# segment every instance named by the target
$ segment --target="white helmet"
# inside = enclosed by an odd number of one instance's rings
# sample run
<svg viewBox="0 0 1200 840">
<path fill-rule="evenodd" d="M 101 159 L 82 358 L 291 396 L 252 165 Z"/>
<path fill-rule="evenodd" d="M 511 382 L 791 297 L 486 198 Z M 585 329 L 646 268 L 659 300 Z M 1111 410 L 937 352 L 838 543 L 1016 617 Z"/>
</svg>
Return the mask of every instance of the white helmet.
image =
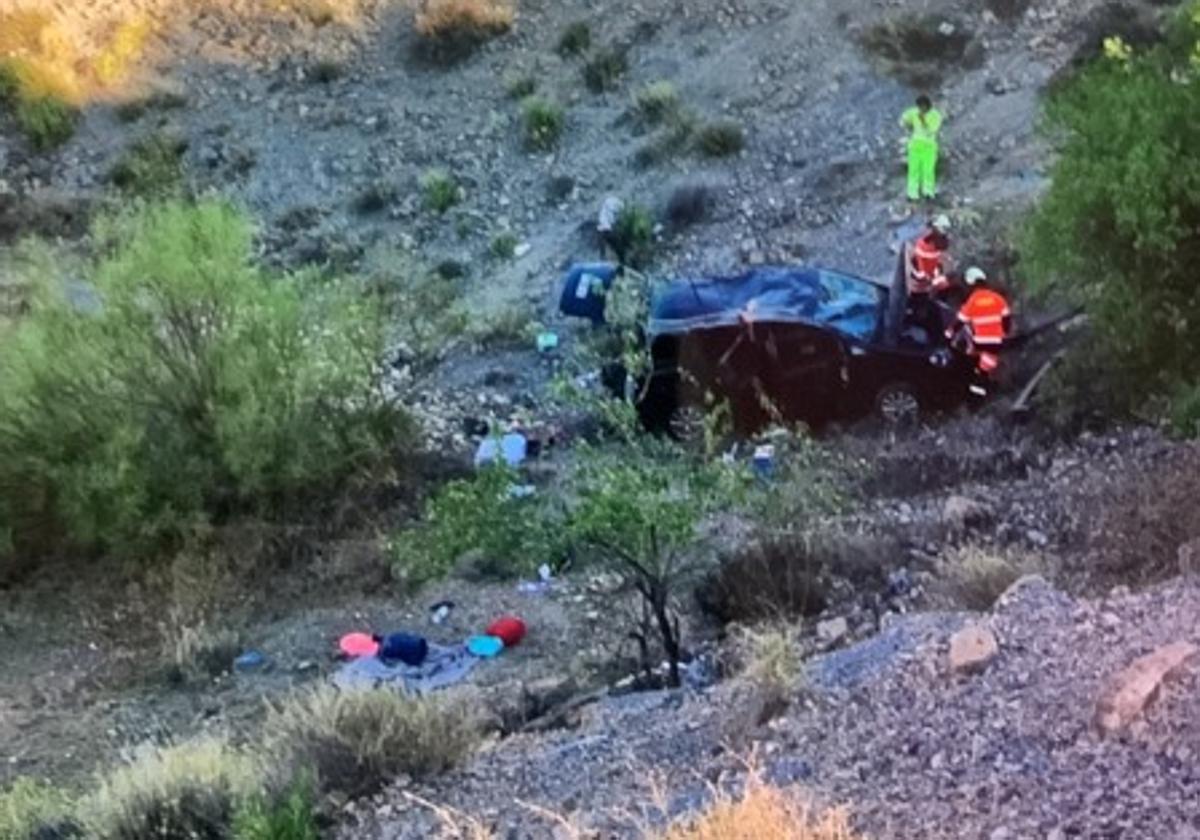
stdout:
<svg viewBox="0 0 1200 840">
<path fill-rule="evenodd" d="M 981 268 L 973 266 L 967 269 L 964 276 L 964 280 L 968 286 L 973 286 L 979 283 L 987 280 L 987 275 Z"/>
<path fill-rule="evenodd" d="M 931 227 L 936 231 L 943 234 L 948 233 L 951 229 L 951 222 L 949 218 L 946 214 L 939 214 L 931 221 Z"/>
</svg>

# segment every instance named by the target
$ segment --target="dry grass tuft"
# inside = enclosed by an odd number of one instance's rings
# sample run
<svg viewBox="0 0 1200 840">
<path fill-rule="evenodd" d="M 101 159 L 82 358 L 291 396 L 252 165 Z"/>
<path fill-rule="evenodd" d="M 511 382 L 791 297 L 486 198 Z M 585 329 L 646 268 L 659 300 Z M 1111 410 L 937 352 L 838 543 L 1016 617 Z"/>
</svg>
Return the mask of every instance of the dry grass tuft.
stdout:
<svg viewBox="0 0 1200 840">
<path fill-rule="evenodd" d="M 506 32 L 511 28 L 515 18 L 515 6 L 507 0 L 422 0 L 415 19 L 415 30 L 423 37 L 438 41 L 454 41 L 462 39 L 479 40 Z"/>
<path fill-rule="evenodd" d="M 1038 572 L 1045 565 L 1036 557 L 1011 551 L 968 544 L 955 549 L 942 561 L 941 573 L 950 594 L 957 604 L 970 610 L 983 611 L 989 610 L 1000 596 L 1021 577 Z"/>
<path fill-rule="evenodd" d="M 480 728 L 476 705 L 462 695 L 445 695 L 428 698 L 412 698 L 387 689 L 342 692 L 328 685 L 294 697 L 271 711 L 264 726 L 264 748 L 277 767 L 310 768 L 322 790 L 356 796 L 371 794 L 402 774 L 418 777 L 445 771 L 467 757 L 478 743 Z"/>
<path fill-rule="evenodd" d="M 749 653 L 744 675 L 754 690 L 757 702 L 756 724 L 760 725 L 781 714 L 789 705 L 800 688 L 802 672 L 794 638 L 794 632 L 784 624 L 748 633 Z"/>
<path fill-rule="evenodd" d="M 777 840 L 858 840 L 858 836 L 851 831 L 845 811 L 841 809 L 830 810 L 818 815 L 809 806 L 776 789 L 753 780 L 744 795 L 737 799 L 722 797 L 702 815 L 676 824 L 658 836 L 657 840 Z"/>
<path fill-rule="evenodd" d="M 79 816 L 86 830 L 85 836 L 99 840 L 128 840 L 132 838 L 155 838 L 159 840 L 183 840 L 226 836 L 238 804 L 258 791 L 259 777 L 254 761 L 219 740 L 209 739 L 165 749 L 155 748 L 143 753 L 131 763 L 110 773 L 100 781 L 96 790 L 81 802 Z"/>
</svg>

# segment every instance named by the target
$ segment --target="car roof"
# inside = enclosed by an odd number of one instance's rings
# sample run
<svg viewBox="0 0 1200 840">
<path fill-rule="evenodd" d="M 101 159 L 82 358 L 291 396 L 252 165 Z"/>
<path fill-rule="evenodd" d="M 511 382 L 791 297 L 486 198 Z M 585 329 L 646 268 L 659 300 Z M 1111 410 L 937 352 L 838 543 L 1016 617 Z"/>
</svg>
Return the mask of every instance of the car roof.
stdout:
<svg viewBox="0 0 1200 840">
<path fill-rule="evenodd" d="M 649 329 L 650 335 L 679 334 L 693 330 L 737 324 L 748 314 L 755 320 L 817 325 L 843 330 L 848 316 L 855 317 L 861 330 L 864 318 L 876 319 L 878 305 L 887 291 L 887 284 L 823 268 L 804 266 L 764 266 L 734 276 L 672 281 L 658 291 L 652 303 Z"/>
</svg>

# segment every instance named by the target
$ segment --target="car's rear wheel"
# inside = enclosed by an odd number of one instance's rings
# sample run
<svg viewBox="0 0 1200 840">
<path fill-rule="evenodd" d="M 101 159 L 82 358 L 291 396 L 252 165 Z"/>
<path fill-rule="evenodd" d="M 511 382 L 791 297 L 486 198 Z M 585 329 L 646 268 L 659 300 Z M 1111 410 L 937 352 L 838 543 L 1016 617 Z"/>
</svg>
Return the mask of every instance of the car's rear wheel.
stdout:
<svg viewBox="0 0 1200 840">
<path fill-rule="evenodd" d="M 920 402 L 915 388 L 906 382 L 893 382 L 881 388 L 876 397 L 875 404 L 877 416 L 887 425 L 896 428 L 910 427 L 916 424 L 919 418 L 921 409 Z"/>
<path fill-rule="evenodd" d="M 701 445 L 704 439 L 706 416 L 704 411 L 700 407 L 692 405 L 683 405 L 677 407 L 672 414 L 669 423 L 671 437 L 688 446 Z"/>
</svg>

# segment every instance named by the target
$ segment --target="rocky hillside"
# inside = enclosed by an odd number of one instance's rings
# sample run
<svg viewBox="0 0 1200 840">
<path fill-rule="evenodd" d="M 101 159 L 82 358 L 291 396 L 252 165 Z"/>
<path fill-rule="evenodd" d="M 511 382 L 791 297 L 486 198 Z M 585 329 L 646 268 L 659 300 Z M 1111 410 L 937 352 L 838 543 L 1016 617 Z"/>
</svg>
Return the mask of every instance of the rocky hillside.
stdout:
<svg viewBox="0 0 1200 840">
<path fill-rule="evenodd" d="M 929 614 L 898 618 L 870 641 L 809 661 L 801 695 L 787 714 L 758 727 L 743 685 L 728 684 L 701 695 L 644 694 L 585 710 L 578 730 L 509 739 L 459 773 L 357 807 L 341 838 L 415 838 L 435 835 L 447 821 L 421 802 L 434 802 L 481 821 L 502 837 L 639 837 L 641 828 L 698 809 L 719 790 L 739 790 L 751 771 L 782 788 L 797 786 L 819 802 L 848 804 L 857 827 L 870 837 L 1010 840 L 1120 837 L 1141 840 L 1193 837 L 1199 828 L 1191 804 L 1200 793 L 1194 762 L 1196 748 L 1200 588 L 1189 578 L 1135 596 L 1119 589 L 1097 601 L 1074 600 L 1035 577 L 1016 583 L 989 615 Z"/>
</svg>

